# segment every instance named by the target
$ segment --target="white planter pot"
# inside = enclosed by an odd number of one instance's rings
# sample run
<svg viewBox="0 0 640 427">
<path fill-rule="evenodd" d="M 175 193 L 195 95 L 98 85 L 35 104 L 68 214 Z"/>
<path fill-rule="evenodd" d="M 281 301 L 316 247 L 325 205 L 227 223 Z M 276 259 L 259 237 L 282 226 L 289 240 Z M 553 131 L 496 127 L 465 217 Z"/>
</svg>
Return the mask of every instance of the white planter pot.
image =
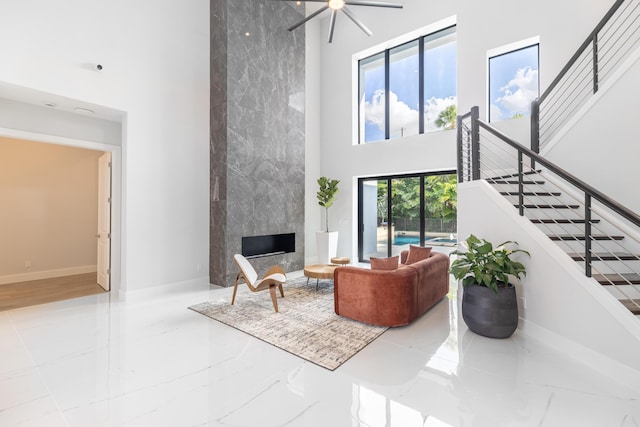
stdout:
<svg viewBox="0 0 640 427">
<path fill-rule="evenodd" d="M 331 258 L 335 257 L 337 252 L 338 232 L 322 232 L 318 231 L 316 235 L 317 239 L 318 264 L 329 264 Z"/>
</svg>

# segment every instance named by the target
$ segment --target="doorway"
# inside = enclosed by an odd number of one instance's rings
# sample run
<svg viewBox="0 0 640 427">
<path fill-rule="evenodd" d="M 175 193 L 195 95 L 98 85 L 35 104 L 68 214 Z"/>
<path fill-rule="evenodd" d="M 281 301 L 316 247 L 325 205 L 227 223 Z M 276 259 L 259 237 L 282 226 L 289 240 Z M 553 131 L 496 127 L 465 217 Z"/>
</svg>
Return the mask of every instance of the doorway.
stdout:
<svg viewBox="0 0 640 427">
<path fill-rule="evenodd" d="M 389 257 L 398 255 L 412 245 L 421 246 L 455 246 L 457 237 L 457 177 L 455 171 L 361 178 L 358 181 L 358 246 L 360 262 L 369 262 L 370 257 Z"/>
<path fill-rule="evenodd" d="M 92 152 L 96 163 L 94 176 L 85 179 L 96 183 L 99 191 L 94 190 L 93 200 L 95 215 L 94 219 L 95 225 L 88 238 L 93 249 L 89 252 L 96 254 L 90 263 L 84 257 L 82 262 L 72 265 L 60 263 L 57 268 L 55 262 L 40 262 L 39 253 L 25 255 L 26 251 L 17 255 L 24 270 L 11 269 L 10 274 L 0 274 L 0 291 L 9 291 L 7 283 L 26 282 L 34 289 L 45 289 L 49 279 L 51 301 L 82 296 L 84 292 L 74 288 L 87 281 L 89 276 L 93 276 L 93 284 L 101 288 L 96 291 L 89 291 L 89 294 L 114 290 L 119 288 L 119 278 L 120 266 L 117 258 L 112 256 L 114 252 L 119 253 L 120 244 L 119 240 L 120 234 L 119 215 L 111 216 L 120 210 L 120 147 L 74 140 L 68 141 L 59 137 L 51 137 L 52 141 L 41 141 L 42 135 L 37 138 L 19 139 L 25 143 L 68 149 L 81 148 L 79 151 Z M 68 252 L 72 239 L 61 238 L 54 231 L 58 227 L 36 223 L 32 228 L 34 234 L 52 234 L 60 253 Z M 31 216 L 39 216 L 40 223 L 48 214 L 42 214 L 45 207 L 58 197 L 40 197 L 34 209 L 25 209 Z M 22 138 L 27 132 L 19 132 L 0 128 L 0 139 L 3 135 L 19 133 Z M 83 208 L 68 202 L 67 215 Z M 34 299 L 36 305 L 45 302 L 40 294 Z M 66 277 L 68 286 L 60 283 L 61 277 Z M 15 288 L 10 292 L 15 300 L 17 296 Z M 15 253 L 18 245 L 12 244 L 11 250 Z M 16 193 L 21 189 L 16 188 L 10 191 Z M 87 271 L 93 265 L 92 273 Z M 5 249 L 7 240 L 3 240 Z M 29 199 L 28 194 L 22 199 Z M 68 193 L 75 192 L 69 188 Z M 56 211 L 50 215 L 61 213 Z M 0 303 L 3 298 L 0 294 Z"/>
</svg>

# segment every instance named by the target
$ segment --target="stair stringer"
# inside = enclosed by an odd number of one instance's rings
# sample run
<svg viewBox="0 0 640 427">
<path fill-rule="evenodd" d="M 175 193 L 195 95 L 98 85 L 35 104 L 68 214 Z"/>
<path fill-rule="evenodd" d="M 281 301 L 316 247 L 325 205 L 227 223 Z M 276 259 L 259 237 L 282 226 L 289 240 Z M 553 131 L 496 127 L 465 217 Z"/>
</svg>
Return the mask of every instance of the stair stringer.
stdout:
<svg viewBox="0 0 640 427">
<path fill-rule="evenodd" d="M 521 261 L 527 266 L 527 277 L 517 287 L 520 317 L 519 332 L 548 343 L 560 351 L 569 354 L 589 367 L 626 384 L 640 391 L 640 322 L 594 279 L 586 277 L 579 265 L 526 218 L 518 215 L 518 211 L 488 183 L 482 180 L 458 184 L 458 235 L 464 239 L 471 233 L 496 243 L 513 239 L 532 254 L 530 258 L 522 257 Z"/>
</svg>

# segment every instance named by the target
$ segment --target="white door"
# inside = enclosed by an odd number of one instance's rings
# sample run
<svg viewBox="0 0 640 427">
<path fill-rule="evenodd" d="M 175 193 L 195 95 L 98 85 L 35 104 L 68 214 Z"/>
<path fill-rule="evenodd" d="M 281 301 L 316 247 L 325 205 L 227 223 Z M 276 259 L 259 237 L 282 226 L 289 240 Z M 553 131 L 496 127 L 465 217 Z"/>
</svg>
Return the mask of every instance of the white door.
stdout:
<svg viewBox="0 0 640 427">
<path fill-rule="evenodd" d="M 99 158 L 98 197 L 98 217 L 97 250 L 97 278 L 98 284 L 108 292 L 110 289 L 110 269 L 111 217 L 111 153 L 105 153 Z"/>
</svg>

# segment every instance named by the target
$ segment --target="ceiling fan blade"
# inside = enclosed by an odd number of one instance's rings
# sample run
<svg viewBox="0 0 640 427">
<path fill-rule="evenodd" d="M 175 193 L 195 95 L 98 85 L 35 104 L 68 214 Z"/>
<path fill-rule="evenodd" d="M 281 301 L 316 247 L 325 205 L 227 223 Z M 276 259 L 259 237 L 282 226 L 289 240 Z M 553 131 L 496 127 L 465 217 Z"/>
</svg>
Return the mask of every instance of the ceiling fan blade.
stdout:
<svg viewBox="0 0 640 427">
<path fill-rule="evenodd" d="M 369 36 L 371 36 L 372 32 L 352 13 L 348 7 L 347 8 L 346 6 L 341 9 L 345 14 L 348 17 L 364 32 Z"/>
<path fill-rule="evenodd" d="M 337 14 L 337 10 L 333 9 L 331 12 L 331 15 L 329 28 L 328 43 L 332 43 L 333 33 L 334 33 L 335 25 Z"/>
<path fill-rule="evenodd" d="M 327 5 L 311 14 L 299 22 L 288 28 L 288 31 L 292 31 L 299 27 L 320 14 L 326 10 L 330 7 Z"/>
<path fill-rule="evenodd" d="M 344 3 L 347 5 L 362 6 L 381 7 L 392 8 L 396 8 L 400 9 L 404 7 L 402 4 L 386 2 L 370 1 L 354 1 L 348 0 Z M 314 0 L 307 0 L 312 1 Z"/>
</svg>

